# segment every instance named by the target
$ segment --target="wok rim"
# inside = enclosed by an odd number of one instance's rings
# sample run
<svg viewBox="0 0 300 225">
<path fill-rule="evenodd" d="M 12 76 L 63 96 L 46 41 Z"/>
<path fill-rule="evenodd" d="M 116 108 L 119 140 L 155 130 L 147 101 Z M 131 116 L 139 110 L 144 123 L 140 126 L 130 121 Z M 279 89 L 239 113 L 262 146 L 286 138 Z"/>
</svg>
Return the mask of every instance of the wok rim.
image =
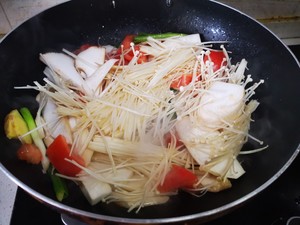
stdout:
<svg viewBox="0 0 300 225">
<path fill-rule="evenodd" d="M 0 169 L 4 174 L 7 177 L 17 185 L 17 187 L 22 189 L 29 194 L 41 201 L 48 206 L 54 207 L 58 211 L 62 211 L 72 215 L 81 216 L 104 221 L 138 224 L 164 224 L 178 222 L 184 222 L 202 219 L 233 209 L 249 200 L 261 192 L 266 189 L 284 173 L 297 157 L 300 151 L 300 142 L 291 156 L 281 168 L 269 179 L 257 188 L 240 198 L 231 202 L 216 208 L 202 212 L 190 214 L 183 216 L 164 218 L 135 218 L 112 216 L 89 212 L 66 205 L 50 198 L 33 189 L 21 181 L 8 170 L 4 166 L 0 161 Z M 294 59 L 300 70 L 300 63 L 299 61 L 289 47 L 272 31 L 265 25 L 242 11 L 224 3 L 213 0 L 209 0 L 209 2 L 220 5 L 244 16 L 256 23 L 267 31 L 289 51 L 289 53 Z M 66 1 L 47 8 L 36 14 L 26 19 L 3 36 L 0 41 L 0 44 L 12 33 L 29 20 L 37 16 L 47 10 L 72 1 L 70 0 L 66 0 Z"/>
</svg>

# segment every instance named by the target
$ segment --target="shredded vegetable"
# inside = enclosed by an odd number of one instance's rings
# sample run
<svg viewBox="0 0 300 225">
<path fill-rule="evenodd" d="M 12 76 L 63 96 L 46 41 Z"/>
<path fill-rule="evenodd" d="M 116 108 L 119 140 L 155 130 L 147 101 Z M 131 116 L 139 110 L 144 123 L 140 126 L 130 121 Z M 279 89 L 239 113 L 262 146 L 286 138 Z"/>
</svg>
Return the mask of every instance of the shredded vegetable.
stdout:
<svg viewBox="0 0 300 225">
<path fill-rule="evenodd" d="M 262 145 L 262 142 L 249 134 L 251 115 L 259 105 L 258 101 L 252 99 L 256 89 L 263 81 L 253 82 L 251 76 L 247 74 L 247 62 L 245 58 L 236 64 L 232 64 L 227 51 L 223 45 L 218 49 L 212 49 L 210 42 L 201 42 L 199 34 L 186 35 L 173 33 L 151 35 L 147 34 L 127 36 L 118 48 L 111 46 L 93 46 L 93 50 L 82 49 L 73 53 L 64 49 L 62 53 L 41 53 L 40 58 L 46 64 L 44 85 L 35 81 L 33 86 L 26 86 L 39 91 L 39 125 L 45 135 L 44 140 L 48 148 L 58 136 L 64 136 L 70 147 L 69 156 L 64 156 L 63 160 L 79 168 L 75 176 L 61 172 L 60 176 L 78 182 L 89 202 L 94 205 L 101 201 L 114 202 L 137 212 L 143 207 L 167 202 L 169 198 L 181 189 L 198 196 L 208 191 L 217 192 L 231 187 L 230 179 L 237 179 L 246 172 L 237 158 L 243 146 L 250 138 Z M 81 156 L 85 163 L 80 163 L 72 158 L 76 155 Z M 97 63 L 97 52 L 102 53 Z"/>
</svg>

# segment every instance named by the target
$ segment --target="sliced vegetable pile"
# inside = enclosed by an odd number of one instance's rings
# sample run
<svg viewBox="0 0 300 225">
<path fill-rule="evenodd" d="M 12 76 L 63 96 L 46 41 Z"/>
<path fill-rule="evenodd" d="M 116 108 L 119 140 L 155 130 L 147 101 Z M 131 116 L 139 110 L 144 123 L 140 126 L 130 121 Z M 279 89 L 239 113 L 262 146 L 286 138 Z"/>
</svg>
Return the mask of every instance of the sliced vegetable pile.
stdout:
<svg viewBox="0 0 300 225">
<path fill-rule="evenodd" d="M 102 201 L 115 202 L 131 210 L 146 206 L 165 203 L 180 190 L 192 193 L 217 192 L 231 187 L 231 179 L 236 179 L 246 173 L 237 158 L 244 143 L 253 136 L 248 134 L 252 115 L 259 103 L 252 99 L 255 90 L 263 81 L 253 83 L 251 76 L 245 74 L 248 62 L 244 59 L 235 65 L 231 64 L 230 58 L 224 46 L 219 49 L 211 49 L 212 43 L 200 41 L 200 34 L 190 34 L 167 33 L 165 34 L 153 34 L 127 35 L 118 47 L 109 45 L 101 46 L 86 44 L 71 52 L 65 49 L 61 52 L 40 53 L 40 59 L 46 64 L 44 85 L 35 81 L 33 86 L 25 86 L 38 91 L 37 100 L 40 106 L 34 119 L 28 108 L 14 109 L 8 114 L 5 121 L 5 130 L 8 138 L 19 138 L 22 144 L 17 154 L 20 159 L 35 164 L 41 164 L 51 177 L 57 197 L 60 201 L 68 195 L 63 179 L 69 179 L 77 182 L 89 202 L 93 205 Z M 252 138 L 262 144 L 260 140 Z"/>
<path fill-rule="evenodd" d="M 5 131 L 7 138 L 11 139 L 15 139 L 19 138 L 21 140 L 22 144 L 17 152 L 17 157 L 20 159 L 32 164 L 38 164 L 42 163 L 44 169 L 47 170 L 51 178 L 57 199 L 61 201 L 68 196 L 68 191 L 65 182 L 59 177 L 54 174 L 50 166 L 49 168 L 49 163 L 48 159 L 45 154 L 46 152 L 46 148 L 43 141 L 38 133 L 35 121 L 29 109 L 24 107 L 19 110 L 15 109 L 8 114 L 5 119 Z"/>
</svg>

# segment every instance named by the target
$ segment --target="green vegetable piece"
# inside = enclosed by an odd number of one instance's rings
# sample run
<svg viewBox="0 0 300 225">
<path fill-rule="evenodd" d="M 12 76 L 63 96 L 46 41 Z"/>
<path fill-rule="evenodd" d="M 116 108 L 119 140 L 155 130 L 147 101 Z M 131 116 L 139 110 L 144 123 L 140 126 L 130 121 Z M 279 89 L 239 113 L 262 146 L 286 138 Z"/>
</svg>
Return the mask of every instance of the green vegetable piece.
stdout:
<svg viewBox="0 0 300 225">
<path fill-rule="evenodd" d="M 37 127 L 34 119 L 29 109 L 25 107 L 24 107 L 20 109 L 20 112 L 24 119 L 29 129 L 30 132 L 31 130 L 31 136 L 35 144 L 41 151 L 45 150 L 46 152 L 46 149 L 42 139 L 41 139 L 37 130 L 36 129 Z"/>
<path fill-rule="evenodd" d="M 152 34 L 148 34 L 144 33 L 138 35 L 134 37 L 134 43 L 139 43 L 147 41 L 147 38 L 150 37 L 151 37 L 155 39 L 162 39 L 178 36 L 186 36 L 186 34 L 180 33 L 175 33 L 169 32 L 167 33 Z"/>
<path fill-rule="evenodd" d="M 45 145 L 38 132 L 36 129 L 37 127 L 34 119 L 30 111 L 27 107 L 24 107 L 19 110 L 25 121 L 27 125 L 29 130 L 34 143 L 39 149 L 43 155 L 42 164 L 44 171 L 46 171 L 47 170 L 49 165 L 49 161 L 46 156 L 46 149 Z"/>
<path fill-rule="evenodd" d="M 54 189 L 57 200 L 61 202 L 61 201 L 69 196 L 69 194 L 65 180 L 60 177 L 55 175 L 55 174 L 48 172 L 50 176 L 52 183 L 53 189 Z"/>
<path fill-rule="evenodd" d="M 24 119 L 27 124 L 28 127 L 30 131 L 34 130 L 36 128 L 36 124 L 34 119 L 29 109 L 25 107 L 24 107 L 20 109 L 20 112 Z M 34 133 L 33 131 L 31 135 L 34 136 L 33 133 Z"/>
</svg>

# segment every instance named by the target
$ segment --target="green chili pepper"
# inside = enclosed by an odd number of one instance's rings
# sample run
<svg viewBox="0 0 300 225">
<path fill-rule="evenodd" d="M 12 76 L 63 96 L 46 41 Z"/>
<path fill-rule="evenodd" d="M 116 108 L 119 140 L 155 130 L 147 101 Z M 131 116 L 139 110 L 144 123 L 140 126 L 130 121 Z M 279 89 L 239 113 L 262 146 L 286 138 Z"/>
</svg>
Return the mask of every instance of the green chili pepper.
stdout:
<svg viewBox="0 0 300 225">
<path fill-rule="evenodd" d="M 155 39 L 162 39 L 171 37 L 180 36 L 185 36 L 186 34 L 181 33 L 177 33 L 167 32 L 169 33 L 164 33 L 152 34 L 142 33 L 134 37 L 134 43 L 139 43 L 147 41 L 147 38 L 150 37 L 154 38 Z"/>
</svg>

